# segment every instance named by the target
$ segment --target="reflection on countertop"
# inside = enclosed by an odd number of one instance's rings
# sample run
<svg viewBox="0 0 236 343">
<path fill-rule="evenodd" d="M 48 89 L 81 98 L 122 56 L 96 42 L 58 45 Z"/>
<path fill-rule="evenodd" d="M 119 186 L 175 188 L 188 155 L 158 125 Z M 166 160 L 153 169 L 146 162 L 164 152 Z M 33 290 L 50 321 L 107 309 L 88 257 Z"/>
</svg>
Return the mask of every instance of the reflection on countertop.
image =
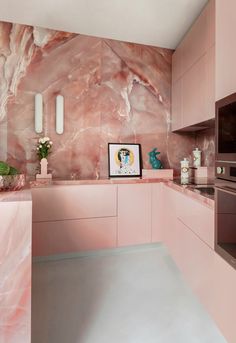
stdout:
<svg viewBox="0 0 236 343">
<path fill-rule="evenodd" d="M 191 179 L 186 183 L 183 184 L 180 178 L 176 178 L 173 180 L 173 184 L 174 188 L 179 190 L 203 202 L 209 206 L 214 207 L 215 192 L 214 183 L 214 179 L 202 178 L 197 180 Z"/>
</svg>

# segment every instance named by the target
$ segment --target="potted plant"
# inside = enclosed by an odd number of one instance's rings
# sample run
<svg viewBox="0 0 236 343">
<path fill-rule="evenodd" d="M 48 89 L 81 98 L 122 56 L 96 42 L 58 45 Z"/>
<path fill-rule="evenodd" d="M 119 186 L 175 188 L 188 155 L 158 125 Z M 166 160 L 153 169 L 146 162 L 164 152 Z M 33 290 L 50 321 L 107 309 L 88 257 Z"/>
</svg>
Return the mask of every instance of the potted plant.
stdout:
<svg viewBox="0 0 236 343">
<path fill-rule="evenodd" d="M 50 139 L 49 137 L 40 137 L 38 141 L 36 151 L 37 149 L 37 154 L 39 158 L 41 167 L 41 173 L 36 175 L 36 178 L 39 179 L 48 179 L 52 178 L 52 174 L 48 174 L 47 171 L 47 167 L 48 163 L 47 158 L 48 156 L 51 152 L 51 150 L 53 143 Z"/>
</svg>

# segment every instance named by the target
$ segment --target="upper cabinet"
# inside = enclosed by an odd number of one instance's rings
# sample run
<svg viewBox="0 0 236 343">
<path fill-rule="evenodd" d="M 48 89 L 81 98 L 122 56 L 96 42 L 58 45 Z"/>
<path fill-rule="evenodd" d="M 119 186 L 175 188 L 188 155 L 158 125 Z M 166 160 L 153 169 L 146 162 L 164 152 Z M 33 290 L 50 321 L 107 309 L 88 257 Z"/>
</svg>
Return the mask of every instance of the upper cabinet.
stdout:
<svg viewBox="0 0 236 343">
<path fill-rule="evenodd" d="M 235 66 L 236 60 L 236 45 L 235 41 L 236 15 L 236 0 L 229 0 L 225 1 L 221 0 L 216 0 L 216 100 L 218 100 L 235 92 L 236 92 L 236 70 Z"/>
<path fill-rule="evenodd" d="M 179 45 L 173 55 L 172 66 L 172 131 L 183 129 L 214 118 L 215 114 L 215 70 L 214 72 L 215 64 L 215 1 L 211 0 L 204 9 L 184 38 Z"/>
</svg>

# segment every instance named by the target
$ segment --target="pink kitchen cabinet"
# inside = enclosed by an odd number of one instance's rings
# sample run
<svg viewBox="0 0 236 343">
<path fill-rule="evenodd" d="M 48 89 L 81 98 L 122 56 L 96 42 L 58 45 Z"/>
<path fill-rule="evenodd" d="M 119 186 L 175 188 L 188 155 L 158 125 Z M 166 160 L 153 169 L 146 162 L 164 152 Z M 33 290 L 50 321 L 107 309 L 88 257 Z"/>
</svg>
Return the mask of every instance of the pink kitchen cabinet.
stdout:
<svg viewBox="0 0 236 343">
<path fill-rule="evenodd" d="M 184 68 L 183 63 L 183 48 L 184 50 L 183 44 L 180 44 L 172 56 L 172 82 L 176 82 L 178 80 L 182 77 Z"/>
<path fill-rule="evenodd" d="M 199 203 L 193 199 L 189 199 L 187 196 L 164 185 L 163 188 L 163 201 L 171 210 L 167 213 L 167 208 L 164 214 L 165 218 L 163 240 L 178 267 L 186 280 L 216 323 L 228 342 L 236 342 L 235 317 L 236 299 L 235 295 L 236 283 L 236 275 L 235 270 L 220 257 L 213 249 L 214 221 L 213 210 L 204 205 Z"/>
<path fill-rule="evenodd" d="M 54 186 L 39 188 L 32 188 L 33 208 L 33 222 L 50 221 L 60 220 L 79 219 L 85 218 L 115 216 L 117 215 L 116 194 L 116 185 L 83 185 L 63 186 Z"/>
<path fill-rule="evenodd" d="M 215 114 L 214 87 L 214 47 L 213 47 L 205 54 L 192 66 L 188 72 L 183 75 L 183 86 L 182 88 L 183 92 L 182 96 L 183 106 L 182 120 L 184 128 L 213 118 Z"/>
<path fill-rule="evenodd" d="M 163 210 L 164 220 L 163 224 L 164 228 L 163 233 L 163 242 L 171 252 L 173 249 L 173 243 L 175 240 L 174 236 L 175 232 L 175 230 L 171 229 L 174 227 L 177 216 L 177 209 L 178 199 L 179 193 L 174 191 L 168 187 L 164 185 L 163 186 L 162 193 L 163 205 L 164 203 Z"/>
<path fill-rule="evenodd" d="M 211 248 L 214 249 L 214 210 L 184 195 L 181 195 L 180 199 L 179 208 L 177 214 L 179 220 L 180 220 L 188 227 L 205 243 Z"/>
<path fill-rule="evenodd" d="M 218 100 L 235 92 L 236 92 L 236 70 L 235 66 L 236 56 L 235 32 L 236 24 L 235 18 L 236 8 L 236 0 L 230 0 L 224 1 L 220 0 L 216 0 L 216 100 Z"/>
<path fill-rule="evenodd" d="M 187 128 L 208 120 L 214 118 L 215 114 L 214 104 L 215 102 L 215 1 L 211 0 L 204 9 L 173 54 L 172 63 L 172 131 L 174 131 Z"/>
<path fill-rule="evenodd" d="M 151 243 L 151 184 L 126 184 L 124 185 L 118 185 L 118 246 L 124 246 L 140 244 L 147 243 Z"/>
<path fill-rule="evenodd" d="M 152 205 L 151 212 L 152 212 L 151 217 L 151 242 L 155 243 L 156 242 L 162 242 L 164 220 L 163 212 L 163 208 L 162 187 L 163 187 L 162 183 L 159 183 L 155 184 L 155 183 L 151 185 L 151 207 Z"/>
<path fill-rule="evenodd" d="M 207 63 L 206 59 L 206 55 L 202 56 L 183 76 L 183 89 L 182 87 L 183 92 L 182 96 L 183 102 L 183 126 L 186 127 L 204 121 L 204 117 L 206 116 L 206 110 L 205 112 L 207 98 L 206 100 L 207 93 L 206 84 Z"/>
<path fill-rule="evenodd" d="M 165 221 L 164 226 L 168 228 L 175 225 L 176 219 L 177 218 L 182 222 L 205 243 L 211 248 L 214 249 L 214 209 L 207 206 L 194 199 L 191 198 L 187 195 L 172 189 L 164 184 L 163 187 L 163 198 L 165 204 L 170 204 L 171 210 L 169 214 L 165 213 L 164 214 Z M 165 235 L 168 237 L 170 233 L 167 228 Z"/>
<path fill-rule="evenodd" d="M 174 131 L 182 128 L 183 126 L 183 79 L 181 78 L 173 82 L 172 87 L 172 103 L 171 101 L 172 109 L 172 130 Z"/>
<path fill-rule="evenodd" d="M 185 36 L 182 42 L 183 57 L 183 73 L 185 73 L 192 65 L 196 63 L 199 58 L 204 55 L 208 48 L 207 35 L 207 26 L 208 22 L 207 19 L 208 11 L 206 6 Z"/>
<path fill-rule="evenodd" d="M 78 253 L 83 251 L 94 250 L 109 248 L 115 248 L 117 241 L 117 217 L 109 217 L 105 218 L 95 218 L 75 220 L 56 221 L 48 222 L 39 222 L 33 224 L 33 256 L 44 256 L 57 255 L 69 253 Z"/>
<path fill-rule="evenodd" d="M 235 317 L 235 313 L 236 299 L 235 295 L 236 283 L 236 274 L 234 269 L 230 266 L 219 256 L 203 242 L 185 225 L 177 218 L 175 225 L 173 226 L 175 242 L 173 243 L 174 247 L 172 251 L 172 256 L 186 280 L 216 323 L 228 342 L 236 342 Z"/>
<path fill-rule="evenodd" d="M 33 256 L 42 256 L 55 255 L 69 253 L 77 253 L 86 250 L 94 250 L 106 248 L 114 248 L 117 244 L 117 185 L 70 185 L 63 186 L 52 186 L 32 189 L 33 207 Z"/>
</svg>

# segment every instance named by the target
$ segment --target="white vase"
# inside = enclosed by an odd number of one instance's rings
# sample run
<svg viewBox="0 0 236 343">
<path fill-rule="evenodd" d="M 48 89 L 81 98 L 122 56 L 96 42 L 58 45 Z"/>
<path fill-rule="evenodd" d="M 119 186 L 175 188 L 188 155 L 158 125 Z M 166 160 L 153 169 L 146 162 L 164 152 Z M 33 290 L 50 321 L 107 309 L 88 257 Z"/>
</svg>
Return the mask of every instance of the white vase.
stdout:
<svg viewBox="0 0 236 343">
<path fill-rule="evenodd" d="M 50 179 L 52 178 L 52 174 L 48 174 L 47 169 L 48 162 L 46 158 L 42 158 L 40 162 L 41 170 L 40 174 L 36 174 L 36 179 Z"/>
</svg>

